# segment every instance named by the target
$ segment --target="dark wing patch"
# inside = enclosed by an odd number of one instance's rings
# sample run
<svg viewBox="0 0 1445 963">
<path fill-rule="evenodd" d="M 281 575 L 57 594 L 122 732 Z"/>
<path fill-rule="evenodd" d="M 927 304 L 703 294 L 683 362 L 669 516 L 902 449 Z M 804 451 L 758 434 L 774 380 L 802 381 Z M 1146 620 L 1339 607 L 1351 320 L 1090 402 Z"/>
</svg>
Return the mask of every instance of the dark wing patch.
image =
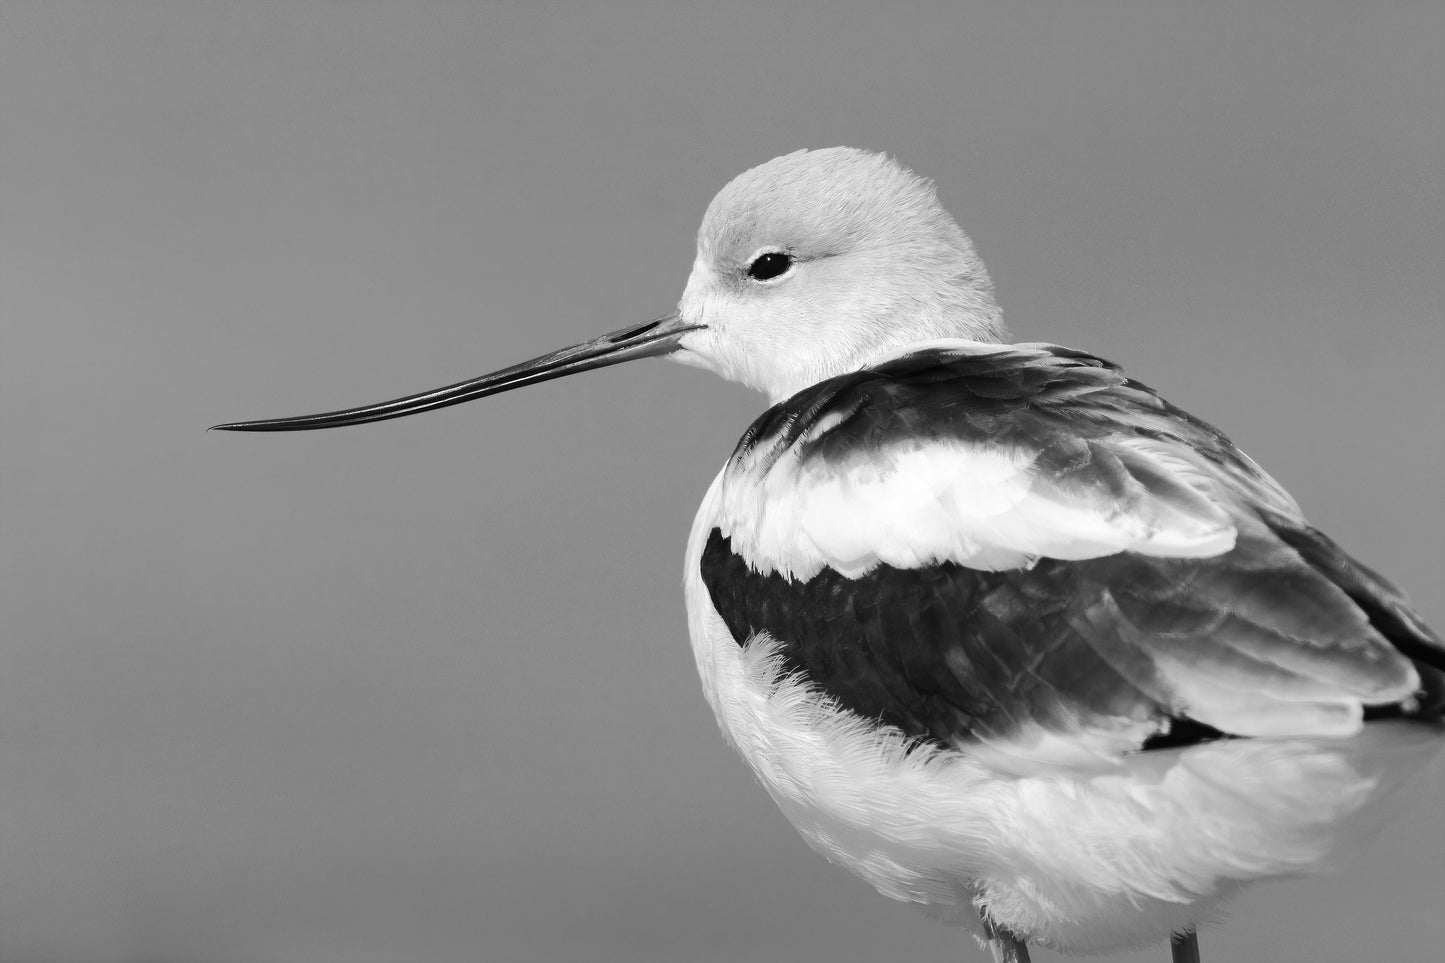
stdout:
<svg viewBox="0 0 1445 963">
<path fill-rule="evenodd" d="M 1261 552 L 1251 544 L 1221 559 L 1159 559 L 1128 553 L 1082 561 L 1043 560 L 1030 570 L 983 572 L 952 563 L 912 571 L 884 566 L 853 580 L 828 569 L 804 582 L 752 571 L 715 529 L 702 555 L 702 575 L 718 613 L 741 645 L 764 631 L 778 643 L 788 668 L 856 714 L 886 722 L 917 738 L 955 747 L 978 741 L 1001 746 L 1038 728 L 1060 734 L 1156 722 L 1146 746 L 1168 746 L 1240 731 L 1229 723 L 1229 713 L 1267 722 L 1273 709 L 1292 714 L 1309 701 L 1368 700 L 1370 692 L 1399 685 L 1399 666 L 1380 658 L 1362 614 L 1325 579 L 1314 576 L 1293 551 Z M 1209 682 L 1212 705 L 1196 704 L 1189 677 Z"/>
<path fill-rule="evenodd" d="M 1216 428 L 1164 400 L 1144 384 L 1128 378 L 1116 365 L 1086 353 L 1051 344 L 998 346 L 976 353 L 945 347 L 928 348 L 811 386 L 765 412 L 744 432 L 731 461 L 763 471 L 796 444 L 803 459 L 840 463 L 859 451 L 876 450 L 904 438 L 920 443 L 956 441 L 968 444 L 1013 447 L 1038 453 L 1038 469 L 1059 481 L 1111 487 L 1122 496 L 1138 486 L 1128 478 L 1130 466 L 1111 464 L 1102 443 L 1119 438 L 1142 440 L 1197 455 L 1251 499 L 1288 513 L 1299 511 L 1290 497 Z M 813 430 L 831 416 L 842 420 L 824 432 Z M 1179 487 L 1177 478 L 1164 484 Z"/>
</svg>

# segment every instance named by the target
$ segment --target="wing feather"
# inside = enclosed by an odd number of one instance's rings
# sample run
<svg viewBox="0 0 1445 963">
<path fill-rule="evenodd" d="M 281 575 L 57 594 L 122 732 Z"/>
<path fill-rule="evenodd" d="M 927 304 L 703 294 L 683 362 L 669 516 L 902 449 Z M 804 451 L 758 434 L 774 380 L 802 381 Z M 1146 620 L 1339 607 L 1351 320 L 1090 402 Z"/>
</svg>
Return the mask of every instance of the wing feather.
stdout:
<svg viewBox="0 0 1445 963">
<path fill-rule="evenodd" d="M 1058 735 L 1087 744 L 1085 755 L 1123 751 L 1178 724 L 1243 736 L 1345 735 L 1359 730 L 1367 706 L 1439 713 L 1445 705 L 1445 650 L 1396 590 L 1305 523 L 1290 496 L 1218 432 L 1097 358 L 1054 346 L 951 342 L 808 389 L 764 415 L 743 438 L 725 473 L 717 529 L 704 557 L 704 576 L 717 608 L 741 643 L 765 631 L 794 667 L 844 706 L 944 744 L 985 746 L 1006 756 L 1058 751 Z"/>
</svg>

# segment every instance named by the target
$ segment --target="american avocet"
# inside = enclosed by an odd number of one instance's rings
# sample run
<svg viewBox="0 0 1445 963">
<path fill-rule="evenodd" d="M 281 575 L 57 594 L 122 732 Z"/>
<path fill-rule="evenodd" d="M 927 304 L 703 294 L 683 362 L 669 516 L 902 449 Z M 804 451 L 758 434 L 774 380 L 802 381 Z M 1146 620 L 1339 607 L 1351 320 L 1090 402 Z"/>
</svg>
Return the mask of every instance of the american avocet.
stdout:
<svg viewBox="0 0 1445 963">
<path fill-rule="evenodd" d="M 750 426 L 706 494 L 687 545 L 685 585 L 691 639 L 704 691 L 722 729 L 811 847 L 891 896 L 971 931 L 1004 959 L 1027 959 L 1027 942 L 1085 954 L 1172 938 L 1175 960 L 1198 959 L 1193 930 L 1244 884 L 1324 867 L 1380 819 L 1381 802 L 1441 746 L 1445 650 L 1398 591 L 1308 524 L 1291 496 L 1221 434 L 1098 357 L 1052 344 L 1008 344 L 989 278 L 972 245 L 923 179 L 883 155 L 839 148 L 790 153 L 744 173 L 719 192 L 702 221 L 692 273 L 676 312 L 470 381 L 389 402 L 316 415 L 217 426 L 249 432 L 327 428 L 399 417 L 638 357 L 667 356 L 764 391 L 772 406 Z"/>
</svg>

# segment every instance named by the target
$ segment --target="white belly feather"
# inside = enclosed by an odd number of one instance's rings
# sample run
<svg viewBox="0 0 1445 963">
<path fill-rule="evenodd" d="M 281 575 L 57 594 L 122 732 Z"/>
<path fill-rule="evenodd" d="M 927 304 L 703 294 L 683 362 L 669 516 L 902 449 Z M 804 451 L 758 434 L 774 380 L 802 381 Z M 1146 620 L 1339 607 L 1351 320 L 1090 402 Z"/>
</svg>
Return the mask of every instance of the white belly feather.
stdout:
<svg viewBox="0 0 1445 963">
<path fill-rule="evenodd" d="M 823 693 L 784 673 L 775 646 L 765 636 L 740 646 L 715 610 L 700 573 L 701 551 L 716 520 L 721 474 L 699 510 L 687 548 L 685 585 L 691 640 L 706 697 L 726 735 L 810 846 L 888 895 L 982 936 L 977 909 L 985 906 L 992 921 L 1043 945 L 1085 954 L 1157 941 L 1215 915 L 1219 904 L 1243 883 L 1321 869 L 1384 820 L 1380 803 L 1439 748 L 1438 732 L 1419 724 L 1376 722 L 1351 739 L 1244 739 L 1123 756 L 1107 771 L 1054 768 L 1025 776 L 1006 772 L 964 752 L 914 746 L 902 732 L 842 710 Z"/>
</svg>

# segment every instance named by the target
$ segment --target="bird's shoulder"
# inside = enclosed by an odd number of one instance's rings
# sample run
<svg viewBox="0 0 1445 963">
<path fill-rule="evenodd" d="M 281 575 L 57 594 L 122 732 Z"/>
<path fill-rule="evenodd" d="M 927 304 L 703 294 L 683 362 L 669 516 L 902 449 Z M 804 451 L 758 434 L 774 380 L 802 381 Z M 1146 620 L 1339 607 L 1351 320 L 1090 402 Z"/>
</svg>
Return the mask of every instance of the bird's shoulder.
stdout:
<svg viewBox="0 0 1445 963">
<path fill-rule="evenodd" d="M 1007 569 L 1040 557 L 1087 558 L 1126 549 L 1173 555 L 1213 555 L 1228 549 L 1237 532 L 1232 516 L 1240 503 L 1258 504 L 1297 517 L 1294 499 L 1218 430 L 1167 401 L 1108 361 L 1082 351 L 1049 344 L 996 345 L 963 340 L 925 344 L 862 370 L 825 380 L 770 408 L 748 428 L 729 460 L 724 482 L 723 525 L 757 565 L 804 576 L 829 563 L 848 574 L 877 564 L 949 559 L 984 569 Z"/>
<path fill-rule="evenodd" d="M 1208 460 L 1252 496 L 1295 510 L 1293 500 L 1218 429 L 1173 404 L 1110 361 L 1082 350 L 1046 343 L 1003 344 L 950 340 L 924 344 L 868 367 L 820 382 L 773 406 L 751 425 L 736 447 L 733 460 L 772 467 L 789 452 L 801 463 L 842 465 L 870 457 L 884 458 L 901 448 L 960 445 L 1037 454 L 1036 474 L 1070 475 L 1091 466 L 1102 474 L 1105 469 L 1086 460 L 1090 445 L 1134 441 L 1190 451 Z"/>
</svg>

